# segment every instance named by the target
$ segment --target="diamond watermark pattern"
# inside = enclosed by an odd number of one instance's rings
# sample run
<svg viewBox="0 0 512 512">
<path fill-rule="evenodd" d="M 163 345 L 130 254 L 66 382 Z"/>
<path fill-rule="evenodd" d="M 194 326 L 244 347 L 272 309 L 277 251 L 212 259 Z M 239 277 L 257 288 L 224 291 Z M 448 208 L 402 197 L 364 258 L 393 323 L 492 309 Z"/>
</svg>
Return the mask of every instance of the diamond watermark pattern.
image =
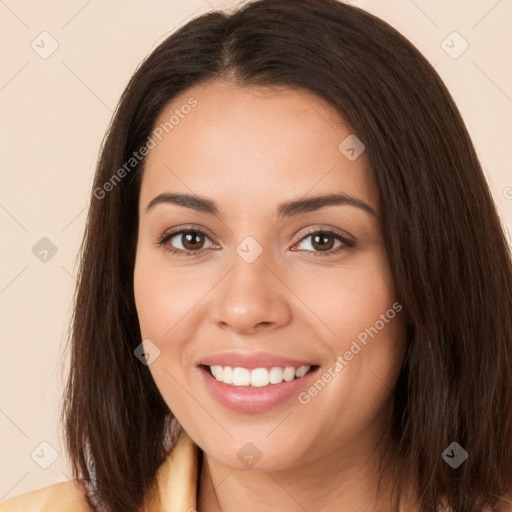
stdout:
<svg viewBox="0 0 512 512">
<path fill-rule="evenodd" d="M 347 159 L 351 161 L 355 161 L 365 150 L 365 146 L 363 142 L 354 134 L 350 134 L 339 144 L 338 149 Z"/>
<path fill-rule="evenodd" d="M 47 59 L 56 51 L 59 46 L 58 42 L 47 31 L 43 31 L 32 41 L 31 46 L 34 51 L 43 59 Z"/>
<path fill-rule="evenodd" d="M 42 469 L 46 469 L 50 467 L 59 457 L 58 452 L 54 449 L 50 443 L 43 441 L 31 452 L 31 457 Z"/>
<path fill-rule="evenodd" d="M 456 59 L 460 57 L 468 48 L 469 44 L 458 31 L 452 31 L 441 43 L 441 47 L 452 59 Z"/>
<path fill-rule="evenodd" d="M 252 443 L 248 442 L 237 452 L 237 456 L 242 463 L 248 468 L 252 467 L 260 460 L 262 456 L 262 452 Z"/>
<path fill-rule="evenodd" d="M 457 442 L 453 442 L 445 449 L 441 455 L 444 460 L 454 469 L 458 468 L 468 457 L 468 453 Z"/>
<path fill-rule="evenodd" d="M 248 263 L 251 263 L 255 261 L 263 251 L 262 247 L 252 236 L 247 237 L 237 246 L 236 251 L 242 259 Z"/>
<path fill-rule="evenodd" d="M 160 355 L 160 350 L 156 344 L 149 339 L 144 339 L 143 341 L 134 351 L 135 356 L 144 364 L 147 366 L 151 365 Z"/>
<path fill-rule="evenodd" d="M 42 237 L 32 248 L 32 252 L 41 262 L 46 263 L 57 253 L 58 249 L 53 242 L 46 237 Z"/>
</svg>

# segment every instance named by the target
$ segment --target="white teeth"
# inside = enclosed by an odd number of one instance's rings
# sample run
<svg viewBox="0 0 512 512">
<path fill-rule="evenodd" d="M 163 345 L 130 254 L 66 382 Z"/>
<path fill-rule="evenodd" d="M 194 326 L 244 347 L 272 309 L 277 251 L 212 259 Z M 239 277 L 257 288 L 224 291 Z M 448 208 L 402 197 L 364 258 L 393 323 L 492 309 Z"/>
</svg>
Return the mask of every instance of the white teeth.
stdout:
<svg viewBox="0 0 512 512">
<path fill-rule="evenodd" d="M 212 365 L 210 368 L 213 375 L 217 380 L 222 381 L 223 379 L 223 367 L 222 367 L 218 365 Z"/>
<path fill-rule="evenodd" d="M 291 367 L 286 367 L 283 373 L 283 379 L 286 381 L 290 381 L 294 379 L 295 377 L 295 368 Z"/>
<path fill-rule="evenodd" d="M 233 368 L 229 367 L 224 367 L 223 375 L 222 377 L 222 381 L 227 384 L 233 384 Z"/>
<path fill-rule="evenodd" d="M 307 374 L 311 366 L 303 366 L 296 368 L 288 366 L 284 368 L 280 367 L 248 369 L 241 367 L 231 367 L 227 366 L 223 367 L 219 365 L 213 365 L 209 367 L 216 380 L 235 386 L 241 386 L 264 387 L 270 384 L 279 384 L 284 381 L 290 381 L 296 378 L 300 378 Z"/>
<path fill-rule="evenodd" d="M 282 382 L 283 380 L 283 369 L 279 367 L 274 367 L 270 369 L 269 382 L 272 384 L 278 384 Z"/>
<path fill-rule="evenodd" d="M 298 368 L 297 369 L 295 372 L 295 376 L 298 378 L 302 377 L 306 374 L 310 367 L 306 366 L 302 366 Z"/>
<path fill-rule="evenodd" d="M 233 386 L 246 386 L 250 385 L 251 379 L 251 373 L 249 369 L 239 367 L 235 367 L 233 371 Z"/>
<path fill-rule="evenodd" d="M 269 371 L 265 368 L 259 368 L 251 371 L 251 386 L 257 387 L 261 387 L 269 385 Z"/>
</svg>

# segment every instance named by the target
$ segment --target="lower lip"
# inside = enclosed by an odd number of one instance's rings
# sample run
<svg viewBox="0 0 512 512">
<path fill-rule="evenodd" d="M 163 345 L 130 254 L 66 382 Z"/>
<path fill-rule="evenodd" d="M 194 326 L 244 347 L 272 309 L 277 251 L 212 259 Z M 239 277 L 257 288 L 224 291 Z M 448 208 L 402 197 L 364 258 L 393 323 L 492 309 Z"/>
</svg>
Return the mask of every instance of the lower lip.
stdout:
<svg viewBox="0 0 512 512">
<path fill-rule="evenodd" d="M 296 396 L 307 384 L 312 376 L 317 373 L 318 367 L 311 371 L 303 377 L 289 381 L 284 381 L 279 384 L 271 384 L 265 387 L 251 387 L 245 386 L 235 387 L 216 380 L 204 367 L 198 367 L 199 371 L 209 391 L 220 404 L 228 408 L 239 412 L 252 413 L 260 413 L 270 409 L 282 403 L 294 395 Z"/>
</svg>

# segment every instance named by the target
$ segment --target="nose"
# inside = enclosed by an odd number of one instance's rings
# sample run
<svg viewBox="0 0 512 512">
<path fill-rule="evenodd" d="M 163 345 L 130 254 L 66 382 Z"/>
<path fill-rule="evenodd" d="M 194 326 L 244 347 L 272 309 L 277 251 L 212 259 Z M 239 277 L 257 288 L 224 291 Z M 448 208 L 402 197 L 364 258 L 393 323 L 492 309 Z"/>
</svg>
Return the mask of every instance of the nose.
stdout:
<svg viewBox="0 0 512 512">
<path fill-rule="evenodd" d="M 283 283 L 283 277 L 270 267 L 271 263 L 264 250 L 257 259 L 249 263 L 234 252 L 232 267 L 216 289 L 215 294 L 215 306 L 213 310 L 213 319 L 223 329 L 229 328 L 239 334 L 250 334 L 264 329 L 269 330 L 285 326 L 291 320 L 290 291 Z"/>
</svg>

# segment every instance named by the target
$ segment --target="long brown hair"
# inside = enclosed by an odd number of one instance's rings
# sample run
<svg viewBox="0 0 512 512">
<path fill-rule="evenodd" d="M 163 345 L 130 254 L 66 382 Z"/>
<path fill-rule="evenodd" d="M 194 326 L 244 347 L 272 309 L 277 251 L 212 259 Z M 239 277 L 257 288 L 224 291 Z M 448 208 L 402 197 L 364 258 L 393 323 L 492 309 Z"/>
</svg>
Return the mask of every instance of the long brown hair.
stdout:
<svg viewBox="0 0 512 512">
<path fill-rule="evenodd" d="M 123 93 L 103 145 L 95 178 L 81 256 L 70 342 L 70 372 L 62 409 L 66 441 L 75 477 L 90 482 L 93 476 L 97 495 L 111 512 L 131 512 L 141 505 L 166 454 L 162 441 L 170 413 L 147 368 L 133 354 L 141 339 L 133 292 L 133 277 L 138 219 L 138 197 L 144 158 L 128 169 L 125 165 L 152 133 L 156 119 L 168 102 L 191 86 L 222 78 L 242 86 L 284 86 L 313 93 L 331 103 L 363 142 L 381 197 L 382 229 L 400 302 L 404 307 L 409 335 L 407 353 L 395 391 L 394 415 L 390 433 L 396 441 L 395 459 L 401 462 L 400 480 L 404 483 L 411 474 L 417 479 L 423 510 L 433 512 L 444 502 L 457 512 L 474 511 L 493 505 L 512 488 L 512 264 L 503 229 L 470 137 L 455 103 L 434 69 L 410 42 L 382 20 L 358 8 L 332 0 L 259 0 L 242 5 L 230 13 L 214 11 L 193 19 L 161 43 L 139 67 Z M 440 455 L 454 441 L 469 453 L 466 462 L 453 469 Z M 124 167 L 122 179 L 112 179 Z"/>
</svg>

